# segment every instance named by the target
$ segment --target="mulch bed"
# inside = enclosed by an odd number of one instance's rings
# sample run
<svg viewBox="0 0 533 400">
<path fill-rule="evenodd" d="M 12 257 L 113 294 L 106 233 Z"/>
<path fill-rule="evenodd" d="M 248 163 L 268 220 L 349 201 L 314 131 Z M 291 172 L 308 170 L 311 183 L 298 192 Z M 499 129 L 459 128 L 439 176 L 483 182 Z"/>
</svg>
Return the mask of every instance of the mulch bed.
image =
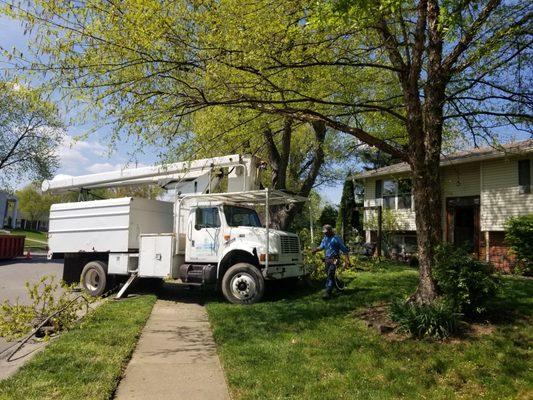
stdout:
<svg viewBox="0 0 533 400">
<path fill-rule="evenodd" d="M 369 307 L 361 311 L 354 313 L 355 317 L 364 321 L 368 327 L 375 330 L 386 339 L 392 341 L 403 341 L 410 338 L 409 335 L 398 331 L 398 325 L 389 318 L 389 303 L 381 303 Z M 463 326 L 458 336 L 442 340 L 443 342 L 456 343 L 476 337 L 492 334 L 495 330 L 495 326 L 486 320 L 485 322 L 463 322 Z"/>
</svg>

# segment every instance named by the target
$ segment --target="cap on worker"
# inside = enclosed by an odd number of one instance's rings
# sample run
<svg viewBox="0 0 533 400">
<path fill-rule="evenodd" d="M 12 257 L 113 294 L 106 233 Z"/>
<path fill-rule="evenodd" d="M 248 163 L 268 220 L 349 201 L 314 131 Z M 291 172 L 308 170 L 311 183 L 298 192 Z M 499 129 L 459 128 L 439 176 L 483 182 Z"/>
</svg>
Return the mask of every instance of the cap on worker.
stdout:
<svg viewBox="0 0 533 400">
<path fill-rule="evenodd" d="M 324 234 L 327 233 L 333 232 L 333 228 L 330 224 L 326 224 L 323 226 L 323 230 L 322 230 Z"/>
</svg>

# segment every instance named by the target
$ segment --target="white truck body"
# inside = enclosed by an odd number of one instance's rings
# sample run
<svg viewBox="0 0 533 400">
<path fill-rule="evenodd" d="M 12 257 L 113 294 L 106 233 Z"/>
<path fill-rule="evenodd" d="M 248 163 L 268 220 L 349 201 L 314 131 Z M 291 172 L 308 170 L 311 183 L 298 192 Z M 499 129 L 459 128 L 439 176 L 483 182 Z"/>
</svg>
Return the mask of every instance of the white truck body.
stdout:
<svg viewBox="0 0 533 400">
<path fill-rule="evenodd" d="M 55 204 L 51 206 L 49 221 L 49 248 L 55 253 L 86 252 L 121 252 L 138 251 L 140 235 L 150 233 L 173 233 L 173 204 L 168 202 L 138 198 L 125 197 L 121 198 L 80 202 Z"/>
</svg>

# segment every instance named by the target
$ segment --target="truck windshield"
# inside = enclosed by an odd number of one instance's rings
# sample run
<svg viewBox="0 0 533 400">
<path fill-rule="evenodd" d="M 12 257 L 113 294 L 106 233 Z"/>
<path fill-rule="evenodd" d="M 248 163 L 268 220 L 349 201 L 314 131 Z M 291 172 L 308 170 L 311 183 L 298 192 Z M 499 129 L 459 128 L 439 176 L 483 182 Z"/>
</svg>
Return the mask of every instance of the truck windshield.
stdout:
<svg viewBox="0 0 533 400">
<path fill-rule="evenodd" d="M 242 207 L 233 206 L 229 206 L 225 205 L 223 208 L 226 219 L 228 225 L 233 227 L 242 226 L 261 227 L 261 223 L 259 218 L 255 210 Z"/>
</svg>

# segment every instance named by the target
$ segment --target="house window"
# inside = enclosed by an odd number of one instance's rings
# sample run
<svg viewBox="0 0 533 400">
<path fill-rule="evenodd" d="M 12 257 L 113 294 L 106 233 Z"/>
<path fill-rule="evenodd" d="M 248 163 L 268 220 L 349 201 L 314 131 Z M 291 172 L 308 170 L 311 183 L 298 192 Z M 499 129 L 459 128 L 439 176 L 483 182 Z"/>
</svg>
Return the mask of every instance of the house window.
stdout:
<svg viewBox="0 0 533 400">
<path fill-rule="evenodd" d="M 518 170 L 520 193 L 531 193 L 531 163 L 529 159 L 525 160 L 518 160 Z"/>
<path fill-rule="evenodd" d="M 382 189 L 383 181 L 381 180 L 376 180 L 375 183 L 375 198 L 377 198 L 377 199 L 382 197 Z"/>
<path fill-rule="evenodd" d="M 383 183 L 382 195 L 383 201 L 383 207 L 386 209 L 395 209 L 395 201 L 398 188 L 397 186 L 397 182 L 393 180 L 384 180 Z"/>
<path fill-rule="evenodd" d="M 196 208 L 196 218 L 195 229 L 199 230 L 203 228 L 216 228 L 220 227 L 220 222 L 218 210 L 219 209 L 211 207 L 212 208 Z"/>
<path fill-rule="evenodd" d="M 382 198 L 382 204 L 384 209 L 412 209 L 412 184 L 410 179 L 400 179 L 398 180 L 376 180 L 376 198 Z"/>
<path fill-rule="evenodd" d="M 398 182 L 398 209 L 411 209 L 412 203 L 412 195 L 411 197 L 412 189 L 411 179 L 400 179 Z"/>
</svg>

